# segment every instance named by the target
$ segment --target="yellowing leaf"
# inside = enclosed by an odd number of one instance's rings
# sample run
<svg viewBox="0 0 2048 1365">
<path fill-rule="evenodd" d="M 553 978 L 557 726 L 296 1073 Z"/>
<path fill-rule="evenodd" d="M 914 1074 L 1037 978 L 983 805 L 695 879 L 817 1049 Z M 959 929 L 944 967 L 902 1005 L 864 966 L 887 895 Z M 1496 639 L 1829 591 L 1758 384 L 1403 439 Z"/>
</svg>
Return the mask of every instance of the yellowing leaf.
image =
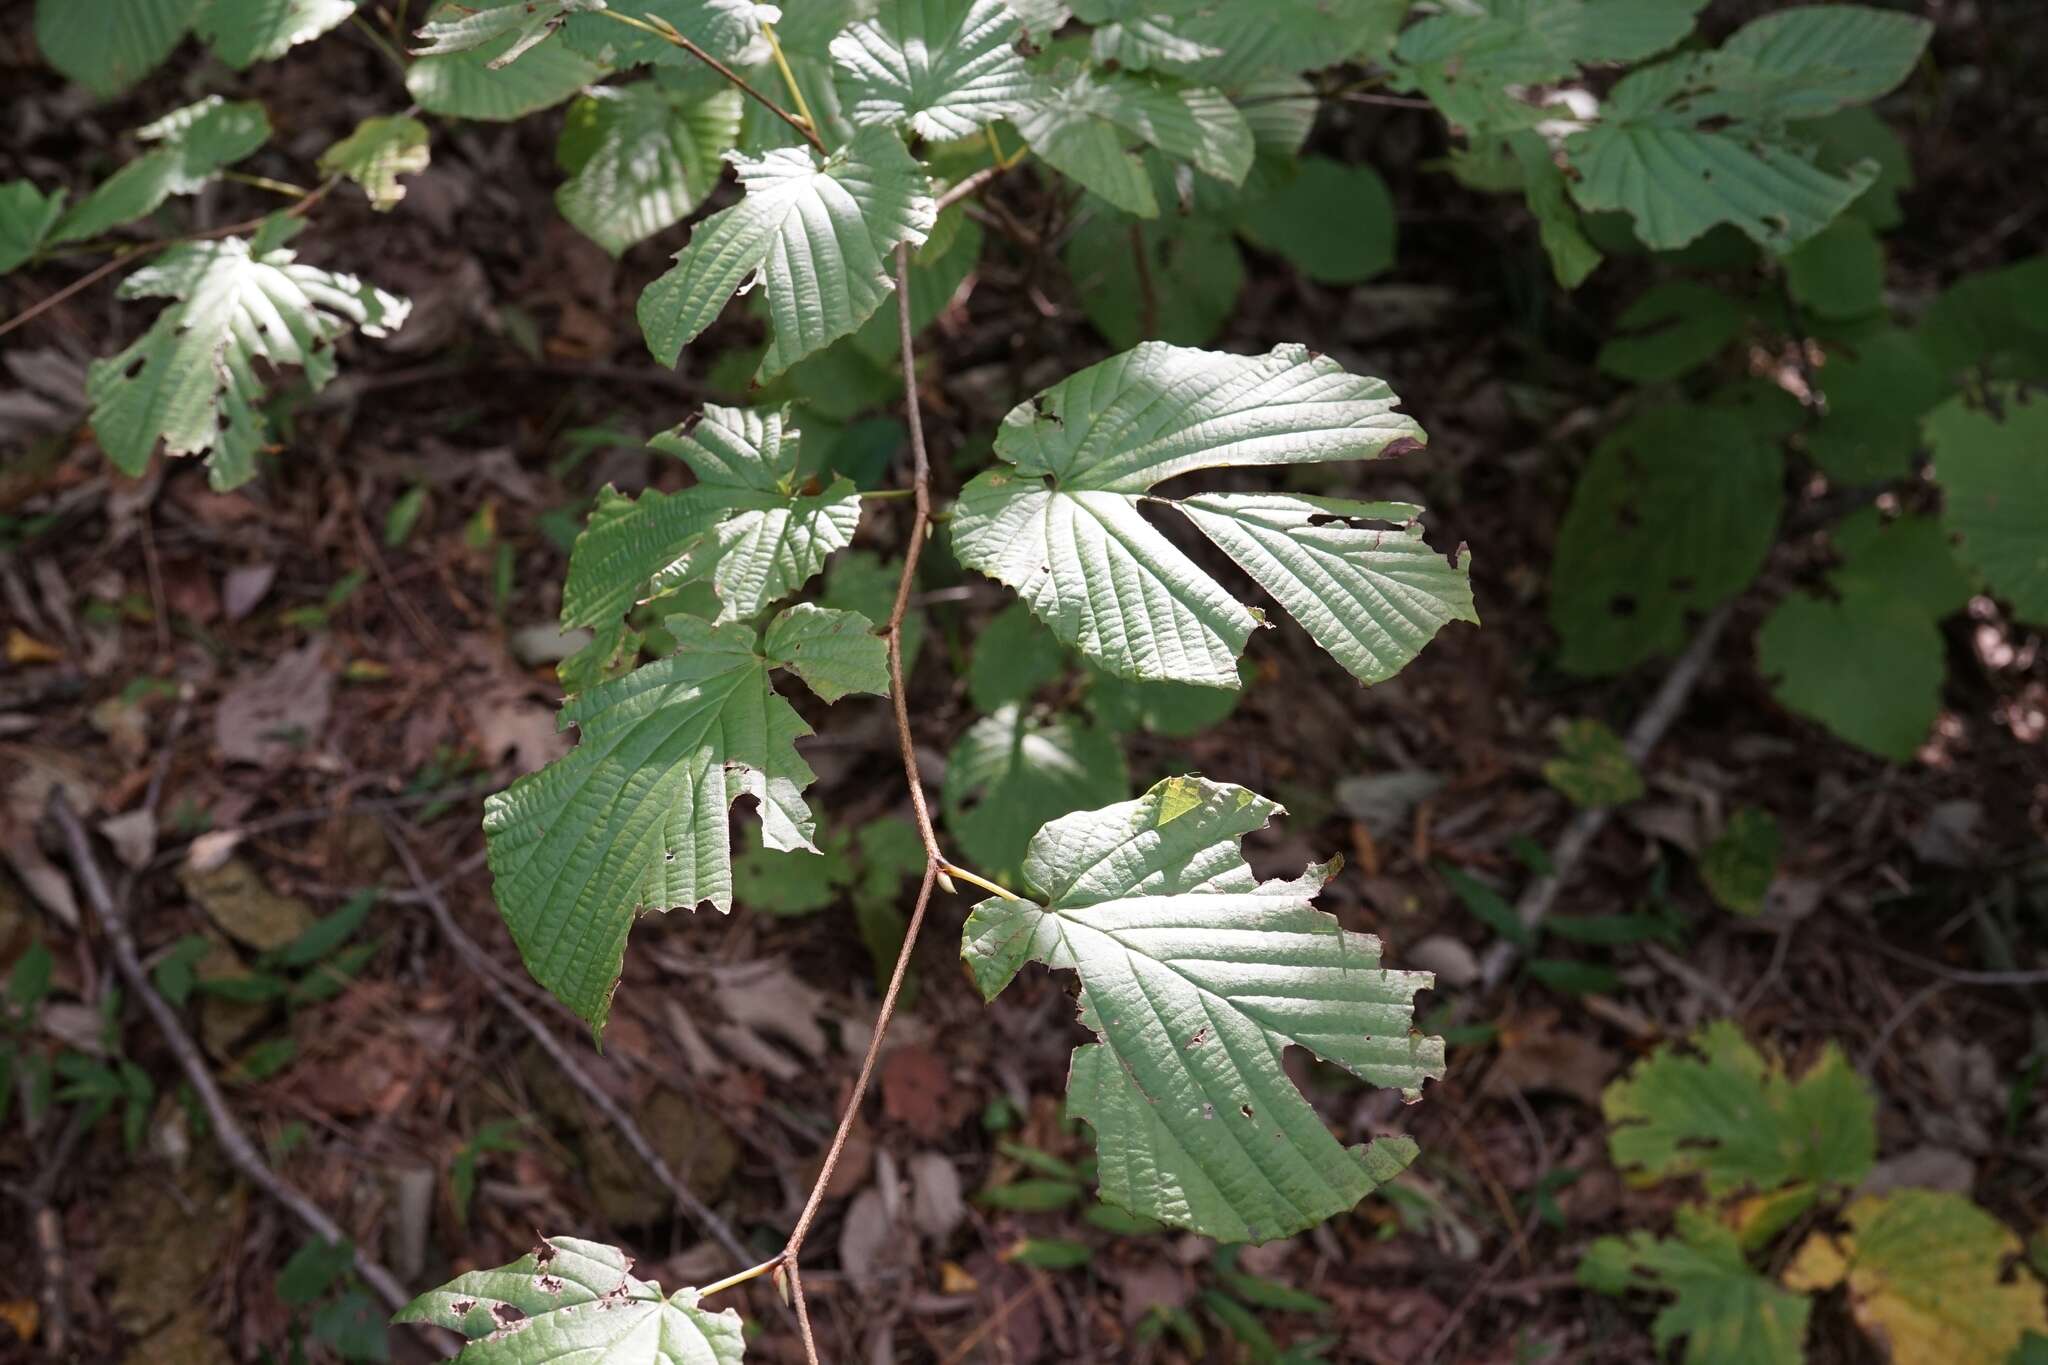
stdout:
<svg viewBox="0 0 2048 1365">
<path fill-rule="evenodd" d="M 1787 1287 L 1811 1292 L 1846 1283 L 1855 1320 L 1896 1365 L 2003 1365 L 2029 1331 L 2048 1334 L 2048 1315 L 2040 1282 L 2023 1267 L 2014 1269 L 2010 1282 L 2002 1282 L 2004 1264 L 2021 1253 L 2019 1237 L 1964 1197 L 1944 1192 L 1911 1189 L 1856 1201 L 1845 1214 L 1851 1231 L 1840 1237 L 1816 1232 L 1802 1247 L 1783 1276 Z"/>
</svg>

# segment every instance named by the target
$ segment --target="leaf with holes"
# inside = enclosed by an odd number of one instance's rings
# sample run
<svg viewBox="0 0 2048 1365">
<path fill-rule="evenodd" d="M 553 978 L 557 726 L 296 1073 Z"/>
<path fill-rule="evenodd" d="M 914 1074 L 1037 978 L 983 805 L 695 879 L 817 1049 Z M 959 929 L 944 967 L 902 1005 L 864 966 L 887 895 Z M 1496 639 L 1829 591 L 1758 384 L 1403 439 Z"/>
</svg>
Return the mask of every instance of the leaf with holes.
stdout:
<svg viewBox="0 0 2048 1365">
<path fill-rule="evenodd" d="M 284 244 L 304 226 L 302 220 L 272 218 L 251 241 L 236 237 L 176 245 L 122 282 L 122 298 L 164 297 L 174 300 L 143 336 L 117 355 L 93 362 L 86 382 L 95 436 L 117 468 L 140 476 L 159 438 L 172 455 L 208 453 L 209 478 L 216 489 L 230 489 L 254 477 L 256 457 L 270 440 L 268 422 L 259 405 L 267 388 L 256 364 L 301 366 L 310 389 L 322 389 L 335 375 L 334 342 L 352 328 L 377 338 L 403 324 L 409 303 L 350 276 L 299 263 Z"/>
<path fill-rule="evenodd" d="M 1176 501 L 1148 494 L 1154 484 L 1199 469 L 1368 459 L 1417 445 L 1421 433 L 1383 381 L 1350 375 L 1334 362 L 1293 344 L 1250 358 L 1148 342 L 1070 377 L 1011 411 L 996 438 L 995 452 L 1013 468 L 983 473 L 964 487 L 953 518 L 954 548 L 962 564 L 1014 587 L 1057 637 L 1119 677 L 1237 688 L 1237 659 L 1260 618 L 1232 597 L 1139 514 L 1144 503 L 1176 507 L 1279 601 L 1362 682 L 1377 682 L 1406 665 L 1448 620 L 1476 621 L 1465 564 L 1447 563 L 1422 541 L 1414 506 L 1273 494 L 1211 494 Z"/>
<path fill-rule="evenodd" d="M 1140 217 L 1157 217 L 1160 208 L 1145 163 L 1127 148 L 1133 140 L 1148 144 L 1212 177 L 1233 185 L 1241 183 L 1252 166 L 1256 141 L 1245 117 L 1222 92 L 1170 78 L 1062 64 L 1046 76 L 1043 93 L 1013 121 L 1038 158 L 1120 209 Z"/>
<path fill-rule="evenodd" d="M 986 899 L 975 908 L 963 932 L 963 954 L 984 997 L 994 998 L 1030 960 L 1079 974 L 1081 1020 L 1099 1039 L 1074 1053 L 1067 1108 L 1094 1129 L 1103 1197 L 1128 1211 L 1226 1241 L 1265 1240 L 1293 1233 L 1347 1210 L 1406 1167 L 1416 1154 L 1411 1141 L 1389 1137 L 1349 1149 L 1337 1141 L 1282 1068 L 1284 1049 L 1298 1045 L 1368 1081 L 1417 1096 L 1423 1080 L 1443 1075 L 1443 1040 L 1417 1036 L 1412 1027 L 1412 995 L 1433 981 L 1428 973 L 1384 971 L 1377 938 L 1346 931 L 1311 902 L 1335 865 L 1312 867 L 1297 881 L 1256 881 L 1239 848 L 1243 836 L 1264 826 L 1280 807 L 1242 788 L 1180 776 L 1160 783 L 1138 800 L 1053 820 L 1033 838 L 1023 871 L 1031 899 Z"/>
<path fill-rule="evenodd" d="M 1873 101 L 1900 83 L 1920 56 L 1933 26 L 1917 17 L 1846 4 L 1792 8 L 1753 20 L 1715 51 L 1677 56 L 1628 74 L 1609 94 L 1596 125 L 1567 139 L 1575 200 L 1589 211 L 1627 211 L 1643 243 L 1659 251 L 1680 248 L 1720 223 L 1731 223 L 1769 250 L 1785 253 L 1816 235 L 1868 189 L 1879 173 L 1875 162 L 1859 162 L 1840 174 L 1823 169 L 1787 125 Z"/>
<path fill-rule="evenodd" d="M 394 1323 L 436 1325 L 470 1339 L 458 1358 L 465 1365 L 533 1365 L 572 1358 L 583 1365 L 737 1365 L 744 1357 L 745 1340 L 740 1317 L 732 1308 L 713 1313 L 698 1306 L 699 1291 L 687 1287 L 665 1297 L 658 1283 L 634 1278 L 631 1258 L 616 1248 L 575 1238 L 547 1238 L 529 1255 L 497 1269 L 471 1271 L 411 1302 L 392 1319 Z"/>
<path fill-rule="evenodd" d="M 349 136 L 331 145 L 319 158 L 318 167 L 325 174 L 341 174 L 361 187 L 374 211 L 387 212 L 403 199 L 406 192 L 398 177 L 426 171 L 430 161 L 429 131 L 421 121 L 405 116 L 381 116 L 364 119 Z"/>
<path fill-rule="evenodd" d="M 1595 1240 L 1578 1265 L 1578 1282 L 1603 1294 L 1646 1292 L 1672 1295 L 1674 1301 L 1658 1313 L 1651 1327 L 1660 1354 L 1684 1338 L 1686 1365 L 1802 1365 L 1810 1302 L 1806 1295 L 1783 1289 L 1750 1267 L 1734 1232 L 1702 1211 L 1682 1208 L 1677 1213 L 1677 1237 L 1656 1238 L 1642 1231 Z"/>
<path fill-rule="evenodd" d="M 995 122 L 1022 113 L 1040 92 L 1016 45 L 1023 26 L 1002 0 L 886 0 L 878 16 L 854 24 L 832 41 L 830 49 L 847 116 L 854 125 L 909 126 L 917 136 L 934 139 L 964 138 Z"/>
<path fill-rule="evenodd" d="M 770 653 L 752 627 L 677 615 L 664 623 L 676 642 L 673 654 L 577 695 L 560 711 L 558 726 L 580 728 L 580 742 L 570 753 L 486 800 L 484 821 L 488 860 L 500 909 L 532 975 L 601 1036 L 632 922 L 640 913 L 709 904 L 724 912 L 733 901 L 728 807 L 742 795 L 754 798 L 765 848 L 814 851 L 815 820 L 801 793 L 815 777 L 794 746 L 810 729 L 771 684 L 773 667 L 796 667 L 790 628 L 782 618 L 770 624 Z M 874 675 L 837 667 L 823 671 L 828 687 L 865 686 Z"/>
<path fill-rule="evenodd" d="M 697 483 L 674 493 L 648 491 L 632 499 L 605 488 L 574 546 L 563 593 L 562 622 L 567 627 L 606 628 L 621 620 L 636 603 L 695 581 L 710 581 L 718 596 L 717 624 L 754 617 L 819 573 L 832 552 L 849 544 L 860 522 L 860 501 L 851 483 L 842 478 L 816 492 L 801 471 L 801 434 L 790 424 L 788 411 L 743 410 L 707 405 L 700 420 L 655 437 L 651 447 L 688 465 Z"/>
<path fill-rule="evenodd" d="M 1961 1194 L 1903 1188 L 1890 1194 L 1860 1198 L 1845 1211 L 1848 1232 L 1839 1236 L 1817 1231 L 1803 1244 L 1784 1274 L 1788 1287 L 1818 1292 L 1846 1284 L 1855 1321 L 1899 1365 L 2005 1365 L 2028 1333 L 2048 1333 L 2048 1315 L 2041 1284 L 2027 1267 L 2019 1237 Z"/>
<path fill-rule="evenodd" d="M 1718 1198 L 1747 1190 L 1768 1193 L 1793 1184 L 1847 1188 L 1863 1178 L 1876 1159 L 1875 1103 L 1871 1092 L 1836 1046 L 1828 1045 L 1813 1066 L 1795 1080 L 1782 1065 L 1758 1054 L 1731 1020 L 1711 1022 L 1684 1046 L 1664 1045 L 1606 1089 L 1602 1101 L 1613 1164 L 1633 1179 L 1670 1179 L 1698 1175 L 1709 1195 Z"/>
<path fill-rule="evenodd" d="M 652 354 L 665 365 L 675 365 L 682 348 L 718 317 L 732 295 L 761 284 L 774 330 L 756 378 L 764 382 L 867 321 L 894 288 L 889 254 L 899 243 L 922 243 L 934 223 L 935 209 L 926 175 L 893 130 L 870 126 L 822 161 L 807 148 L 781 148 L 759 158 L 733 157 L 745 194 L 741 202 L 700 222 L 670 268 L 642 293 L 637 313 Z"/>
<path fill-rule="evenodd" d="M 82 84 L 102 99 L 113 97 L 141 79 L 166 59 L 207 4 L 209 0 L 100 0 L 94 4 L 75 0 L 35 0 L 35 40 L 45 60 L 65 76 Z"/>
<path fill-rule="evenodd" d="M 62 217 L 51 231 L 50 242 L 60 243 L 93 237 L 150 213 L 173 195 L 193 195 L 212 181 L 223 168 L 252 154 L 268 140 L 271 129 L 262 105 L 252 102 L 231 102 L 212 96 L 166 115 L 136 132 L 137 139 L 154 146 L 108 178 Z"/>
<path fill-rule="evenodd" d="M 1751 582 L 1772 542 L 1783 501 L 1781 453 L 1734 414 L 1714 408 L 1672 406 L 1645 411 L 1603 440 L 1581 473 L 1560 531 L 1552 571 L 1550 620 L 1562 639 L 1559 666 L 1582 675 L 1610 674 L 1684 646 L 1692 613 L 1709 609 Z"/>
<path fill-rule="evenodd" d="M 632 245 L 683 220 L 702 203 L 721 178 L 723 154 L 738 137 L 741 95 L 730 87 L 703 97 L 676 94 L 653 80 L 626 85 L 592 87 L 570 105 L 556 149 L 557 163 L 571 178 L 556 191 L 555 204 L 565 218 L 616 258 Z"/>
</svg>

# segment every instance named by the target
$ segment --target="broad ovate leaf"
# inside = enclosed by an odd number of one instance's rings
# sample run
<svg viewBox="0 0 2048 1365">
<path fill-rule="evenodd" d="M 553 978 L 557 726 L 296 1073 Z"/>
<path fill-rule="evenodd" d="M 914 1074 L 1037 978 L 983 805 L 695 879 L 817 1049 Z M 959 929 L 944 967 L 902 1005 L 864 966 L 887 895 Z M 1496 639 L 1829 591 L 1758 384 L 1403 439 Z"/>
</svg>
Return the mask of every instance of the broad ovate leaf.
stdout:
<svg viewBox="0 0 2048 1365">
<path fill-rule="evenodd" d="M 197 23 L 197 32 L 226 64 L 241 71 L 260 61 L 275 60 L 296 46 L 315 39 L 348 20 L 356 11 L 357 0 L 209 0 Z"/>
<path fill-rule="evenodd" d="M 1011 411 L 996 438 L 995 453 L 1012 467 L 980 474 L 963 489 L 951 526 L 960 562 L 1012 586 L 1060 639 L 1119 677 L 1237 688 L 1237 658 L 1260 618 L 1223 589 L 1139 512 L 1145 503 L 1176 507 L 1278 600 L 1362 682 L 1377 682 L 1402 666 L 1450 619 L 1475 620 L 1465 566 L 1443 563 L 1420 542 L 1412 507 L 1275 494 L 1215 494 L 1176 501 L 1148 493 L 1156 483 L 1205 468 L 1363 460 L 1418 445 L 1421 432 L 1383 381 L 1350 375 L 1333 361 L 1293 344 L 1251 358 L 1148 342 L 1068 378 Z"/>
<path fill-rule="evenodd" d="M 890 685 L 885 642 L 868 618 L 856 612 L 800 603 L 779 614 L 765 634 L 764 655 L 772 665 L 787 668 L 798 675 L 821 699 L 831 703 L 852 692 L 887 695 Z"/>
<path fill-rule="evenodd" d="M 713 1312 L 700 1308 L 698 1291 L 687 1287 L 665 1297 L 658 1283 L 634 1278 L 631 1258 L 615 1247 L 574 1238 L 553 1237 L 516 1262 L 495 1269 L 471 1271 L 415 1300 L 393 1318 L 394 1323 L 438 1325 L 469 1339 L 458 1358 L 462 1365 L 538 1365 L 542 1362 L 572 1360 L 581 1365 L 739 1365 L 745 1344 L 740 1315 L 731 1309 Z"/>
<path fill-rule="evenodd" d="M 1599 1292 L 1616 1295 L 1637 1291 L 1672 1295 L 1674 1300 L 1653 1319 L 1652 1334 L 1659 1351 L 1668 1353 L 1677 1341 L 1686 1341 L 1686 1365 L 1803 1365 L 1805 1339 L 1811 1304 L 1806 1295 L 1781 1288 L 1749 1266 L 1735 1232 L 1701 1210 L 1679 1209 L 1676 1238 L 1657 1238 L 1642 1231 L 1595 1240 L 1578 1266 L 1578 1282 Z"/>
<path fill-rule="evenodd" d="M 856 125 L 908 126 L 919 136 L 935 139 L 963 138 L 1027 108 L 1038 89 L 1017 46 L 1024 26 L 1003 0 L 886 0 L 876 17 L 852 25 L 830 44 L 846 116 Z"/>
<path fill-rule="evenodd" d="M 1047 76 L 1041 94 L 1013 120 L 1037 157 L 1120 209 L 1140 217 L 1156 217 L 1160 208 L 1144 161 L 1127 149 L 1134 141 L 1150 145 L 1232 186 L 1242 182 L 1252 165 L 1256 141 L 1244 116 L 1221 91 L 1162 76 L 1106 71 L 1064 63 Z"/>
<path fill-rule="evenodd" d="M 858 526 L 861 505 L 852 484 L 840 478 L 821 492 L 810 492 L 801 465 L 801 435 L 789 422 L 788 410 L 754 411 L 709 405 L 697 421 L 654 438 L 652 447 L 687 464 L 697 483 L 674 493 L 648 491 L 633 499 L 604 489 L 573 549 L 563 596 L 564 626 L 601 628 L 619 620 L 638 602 L 693 581 L 708 580 L 719 595 L 719 624 L 755 616 L 820 572 L 829 554 L 849 544 Z"/>
<path fill-rule="evenodd" d="M 203 0 L 35 0 L 35 35 L 37 46 L 52 67 L 104 99 L 120 93 L 162 63 L 209 2 Z"/>
<path fill-rule="evenodd" d="M 321 156 L 317 165 L 323 173 L 343 175 L 361 188 L 374 211 L 387 212 L 403 199 L 406 190 L 398 178 L 426 171 L 430 161 L 429 133 L 425 124 L 408 116 L 376 116 L 363 120 L 349 136 L 333 144 Z"/>
<path fill-rule="evenodd" d="M 559 726 L 579 728 L 579 743 L 570 753 L 486 800 L 484 821 L 488 861 L 500 910 L 533 977 L 602 1035 L 632 921 L 644 912 L 709 904 L 725 912 L 733 901 L 728 807 L 743 795 L 752 798 L 767 849 L 814 851 L 815 819 L 801 794 L 815 777 L 794 746 L 810 730 L 772 683 L 770 671 L 790 657 L 792 627 L 779 619 L 768 628 L 784 658 L 769 658 L 754 627 L 678 615 L 666 621 L 676 652 L 573 697 L 559 715 Z M 870 685 L 873 669 L 843 659 L 819 665 L 831 688 Z"/>
<path fill-rule="evenodd" d="M 452 0 L 433 11 L 428 21 L 416 34 L 422 45 L 414 50 L 415 57 L 468 51 L 496 43 L 488 67 L 498 69 L 510 64 L 555 33 L 573 13 L 604 10 L 604 0 L 505 0 L 501 3 L 469 3 L 465 0 Z"/>
<path fill-rule="evenodd" d="M 300 263 L 284 245 L 304 224 L 280 218 L 271 220 L 252 240 L 235 237 L 175 245 L 122 282 L 120 297 L 174 299 L 142 336 L 117 355 L 92 363 L 87 384 L 96 439 L 117 468 L 139 476 L 160 437 L 173 456 L 208 452 L 209 479 L 218 490 L 232 488 L 255 476 L 255 459 L 271 438 L 260 404 L 267 385 L 256 364 L 300 366 L 308 386 L 317 391 L 335 376 L 334 342 L 353 328 L 376 338 L 403 324 L 409 303 L 348 275 Z"/>
<path fill-rule="evenodd" d="M 1604 439 L 1582 471 L 1560 531 L 1552 571 L 1550 618 L 1562 639 L 1559 665 L 1582 676 L 1614 673 L 1684 646 L 1692 613 L 1706 611 L 1750 583 L 1772 543 L 1783 502 L 1781 453 L 1734 413 L 1714 408 L 1673 406 L 1646 410 Z"/>
<path fill-rule="evenodd" d="M 659 28 L 670 27 L 713 57 L 732 66 L 745 67 L 768 59 L 762 24 L 779 22 L 783 15 L 777 6 L 750 0 L 609 0 L 606 10 Z M 647 62 L 690 69 L 701 65 L 689 51 L 646 29 L 625 24 L 602 13 L 572 13 L 563 32 L 563 42 L 590 59 L 618 69 Z M 798 13 L 832 8 L 818 0 L 791 8 Z"/>
<path fill-rule="evenodd" d="M 823 160 L 805 147 L 781 148 L 759 158 L 733 157 L 745 195 L 739 203 L 700 222 L 670 270 L 651 283 L 639 298 L 638 316 L 652 354 L 664 364 L 675 365 L 682 349 L 718 316 L 733 295 L 759 284 L 764 290 L 774 333 L 757 376 L 764 381 L 863 324 L 894 288 L 889 253 L 900 243 L 922 243 L 936 216 L 928 178 L 892 129 L 870 126 Z"/>
<path fill-rule="evenodd" d="M 1634 218 L 1637 237 L 1656 250 L 1679 249 L 1718 224 L 1731 223 L 1769 250 L 1786 253 L 1822 231 L 1871 185 L 1879 172 L 1875 162 L 1858 163 L 1839 173 L 1823 169 L 1788 125 L 1876 99 L 1903 80 L 1924 48 L 1932 25 L 1918 17 L 1848 4 L 1789 8 L 1752 21 L 1717 51 L 1677 56 L 1628 74 L 1611 92 L 1595 125 L 1568 138 L 1573 196 L 1588 211 L 1622 210 Z"/>
<path fill-rule="evenodd" d="M 1029 897 L 980 902 L 963 931 L 963 955 L 984 997 L 994 998 L 1030 960 L 1079 975 L 1081 1021 L 1099 1040 L 1074 1053 L 1067 1108 L 1095 1131 L 1103 1197 L 1128 1211 L 1226 1241 L 1261 1241 L 1289 1235 L 1349 1209 L 1413 1160 L 1414 1143 L 1397 1137 L 1349 1148 L 1336 1140 L 1281 1066 L 1285 1048 L 1296 1045 L 1369 1081 L 1418 1097 L 1422 1081 L 1443 1075 L 1443 1042 L 1412 1030 L 1412 996 L 1433 981 L 1428 973 L 1385 971 L 1377 938 L 1348 932 L 1311 902 L 1335 866 L 1311 867 L 1299 880 L 1259 882 L 1243 859 L 1239 843 L 1281 808 L 1240 787 L 1179 776 L 1161 782 L 1139 799 L 1054 820 L 1033 837 L 1023 870 Z"/>
<path fill-rule="evenodd" d="M 192 195 L 211 182 L 223 168 L 255 152 L 268 140 L 271 129 L 262 105 L 249 101 L 231 102 L 213 95 L 169 114 L 136 131 L 136 138 L 152 147 L 113 174 L 62 217 L 52 230 L 50 240 L 59 243 L 93 237 L 146 215 L 174 195 Z"/>
<path fill-rule="evenodd" d="M 1784 1274 L 1786 1285 L 1797 1290 L 1820 1291 L 1846 1284 L 1854 1319 L 1896 1365 L 2005 1365 L 2028 1333 L 2048 1333 L 2048 1312 L 2041 1283 L 2027 1267 L 2019 1237 L 1963 1195 L 1933 1190 L 1905 1189 L 1856 1200 L 1845 1213 L 1848 1231 L 1839 1236 L 1817 1231 L 1803 1244 Z"/>
<path fill-rule="evenodd" d="M 1756 641 L 1757 669 L 1781 704 L 1826 726 L 1836 736 L 1880 756 L 1902 762 L 1913 759 L 1939 715 L 1947 652 L 1935 618 L 1890 592 L 1853 585 L 1830 599 L 1799 591 L 1781 601 L 1759 629 Z"/>
<path fill-rule="evenodd" d="M 1630 1178 L 1659 1180 L 1698 1175 L 1709 1195 L 1719 1197 L 1745 1191 L 1769 1193 L 1793 1184 L 1847 1188 L 1863 1178 L 1876 1158 L 1875 1099 L 1836 1046 L 1828 1045 L 1805 1074 L 1795 1077 L 1751 1047 L 1734 1021 L 1710 1023 L 1684 1047 L 1664 1045 L 1607 1088 L 1602 1100 L 1613 1164 Z"/>
<path fill-rule="evenodd" d="M 1006 702 L 976 722 L 961 736 L 949 755 L 942 795 L 945 828 L 975 864 L 994 875 L 1011 877 L 1022 864 L 1031 838 L 1045 823 L 1074 810 L 1120 800 L 1130 792 L 1130 782 L 1123 755 L 1113 735 L 1072 715 L 1042 715 L 1017 702 Z"/>
<path fill-rule="evenodd" d="M 1927 417 L 1925 428 L 1936 476 L 1944 491 L 1944 524 L 1956 538 L 1958 558 L 1981 573 L 1993 592 L 2009 601 L 2020 621 L 2048 625 L 2048 402 L 2037 389 L 2008 383 L 1992 386 L 1974 401 L 1967 395 L 1949 400 Z"/>
<path fill-rule="evenodd" d="M 722 156 L 739 134 L 741 94 L 730 87 L 705 96 L 679 94 L 652 80 L 629 85 L 592 87 L 570 105 L 556 149 L 557 163 L 570 177 L 554 195 L 562 215 L 613 256 L 684 219 L 700 205 L 718 181 L 724 166 Z"/>
</svg>

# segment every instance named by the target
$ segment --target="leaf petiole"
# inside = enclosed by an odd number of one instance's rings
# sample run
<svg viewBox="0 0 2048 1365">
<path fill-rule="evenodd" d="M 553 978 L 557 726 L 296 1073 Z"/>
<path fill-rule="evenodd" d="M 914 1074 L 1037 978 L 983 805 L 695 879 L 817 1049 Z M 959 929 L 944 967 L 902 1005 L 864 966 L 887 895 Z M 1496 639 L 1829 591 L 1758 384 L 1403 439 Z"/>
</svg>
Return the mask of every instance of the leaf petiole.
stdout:
<svg viewBox="0 0 2048 1365">
<path fill-rule="evenodd" d="M 1016 902 L 1023 902 L 1027 899 L 996 883 L 948 862 L 943 862 L 940 867 L 948 875 L 993 893 L 1001 898 Z"/>
<path fill-rule="evenodd" d="M 769 1260 L 698 1289 L 698 1296 L 700 1300 L 775 1270 L 784 1264 L 785 1256 L 779 1255 Z"/>
</svg>

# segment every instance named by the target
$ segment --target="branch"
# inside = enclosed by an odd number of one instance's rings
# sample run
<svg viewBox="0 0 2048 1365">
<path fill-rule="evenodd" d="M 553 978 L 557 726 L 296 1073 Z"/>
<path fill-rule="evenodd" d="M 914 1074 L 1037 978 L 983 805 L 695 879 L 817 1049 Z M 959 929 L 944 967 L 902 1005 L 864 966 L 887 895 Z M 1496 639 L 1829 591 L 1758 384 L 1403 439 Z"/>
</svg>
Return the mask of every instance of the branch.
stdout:
<svg viewBox="0 0 2048 1365">
<path fill-rule="evenodd" d="M 1732 602 L 1717 608 L 1703 623 L 1625 739 L 1625 747 L 1634 765 L 1641 767 L 1684 707 L 1731 616 Z M 1612 814 L 1612 807 L 1598 806 L 1577 811 L 1551 852 L 1552 871 L 1529 885 L 1516 905 L 1517 917 L 1526 928 L 1534 931 L 1548 914 L 1568 878 Z M 1490 947 L 1482 959 L 1481 982 L 1487 991 L 1499 985 L 1514 964 L 1518 951 L 1513 943 L 1501 938 Z"/>
<path fill-rule="evenodd" d="M 909 719 L 902 653 L 903 624 L 908 613 L 915 572 L 931 522 L 929 459 L 922 423 L 913 344 L 908 245 L 896 247 L 899 339 L 912 453 L 913 516 L 905 559 L 885 634 L 898 743 L 907 786 L 927 862 L 902 943 L 857 1079 L 809 1196 L 783 1252 L 783 1266 L 808 1365 L 820 1363 L 800 1276 L 799 1258 L 802 1246 L 816 1217 L 870 1083 L 935 886 L 953 887 L 944 874 L 948 864 L 937 843 L 919 773 Z"/>
<path fill-rule="evenodd" d="M 341 1243 L 353 1241 L 331 1217 L 290 1182 L 272 1170 L 258 1152 L 226 1103 L 200 1052 L 174 1012 L 152 986 L 129 929 L 113 899 L 86 832 L 60 789 L 53 791 L 49 811 L 60 832 L 86 898 L 113 948 L 116 964 L 132 993 L 141 1000 L 197 1095 L 221 1151 L 242 1176 L 274 1199 L 324 1242 Z M 395 1312 L 413 1298 L 381 1263 L 358 1245 L 352 1254 L 355 1270 Z M 448 1354 L 454 1354 L 453 1338 L 441 1333 Z"/>
<path fill-rule="evenodd" d="M 730 1226 L 681 1181 L 651 1143 L 634 1119 L 582 1068 L 550 1029 L 512 993 L 501 977 L 498 964 L 461 929 L 435 883 L 427 877 L 413 850 L 387 815 L 381 821 L 387 838 L 398 856 L 423 903 L 427 905 L 445 939 L 478 975 L 492 984 L 500 1006 L 524 1027 L 570 1082 L 610 1121 L 624 1140 L 691 1219 L 716 1239 L 739 1266 L 749 1265 L 753 1258 Z"/>
<path fill-rule="evenodd" d="M 766 95 L 727 65 L 669 25 L 652 23 L 612 10 L 597 11 L 614 20 L 653 34 L 689 53 L 796 130 L 822 155 L 826 152 L 825 145 L 813 127 Z"/>
</svg>

